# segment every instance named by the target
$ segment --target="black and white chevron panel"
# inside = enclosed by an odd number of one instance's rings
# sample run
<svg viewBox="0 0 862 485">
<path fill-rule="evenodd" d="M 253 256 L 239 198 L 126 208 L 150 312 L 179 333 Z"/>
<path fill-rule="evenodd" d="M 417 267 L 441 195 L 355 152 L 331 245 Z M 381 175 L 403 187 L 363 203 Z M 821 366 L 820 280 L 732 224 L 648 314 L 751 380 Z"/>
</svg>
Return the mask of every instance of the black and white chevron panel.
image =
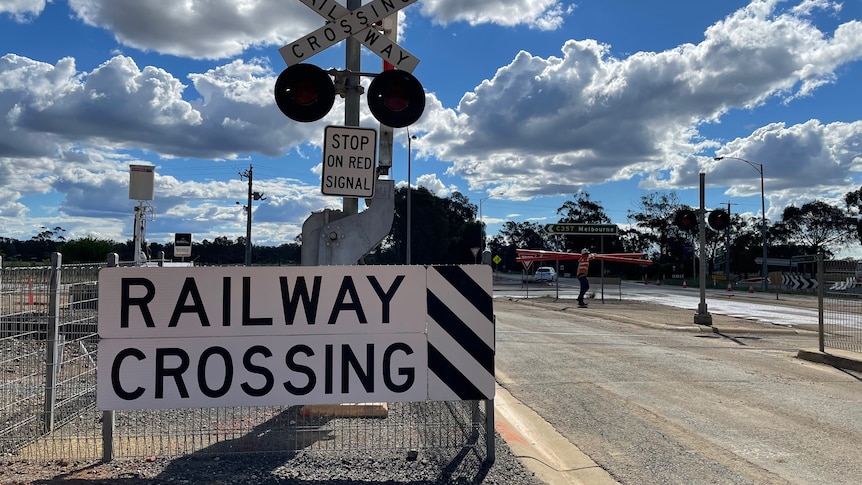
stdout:
<svg viewBox="0 0 862 485">
<path fill-rule="evenodd" d="M 434 266 L 427 269 L 428 353 L 428 399 L 432 401 L 486 400 L 494 398 L 494 383 L 495 329 L 493 312 L 492 283 L 491 268 L 487 265 L 465 265 L 461 266 Z"/>
<path fill-rule="evenodd" d="M 796 274 L 784 274 L 782 277 L 782 284 L 792 290 L 813 290 L 817 289 L 818 283 L 816 279 L 810 278 Z"/>
</svg>

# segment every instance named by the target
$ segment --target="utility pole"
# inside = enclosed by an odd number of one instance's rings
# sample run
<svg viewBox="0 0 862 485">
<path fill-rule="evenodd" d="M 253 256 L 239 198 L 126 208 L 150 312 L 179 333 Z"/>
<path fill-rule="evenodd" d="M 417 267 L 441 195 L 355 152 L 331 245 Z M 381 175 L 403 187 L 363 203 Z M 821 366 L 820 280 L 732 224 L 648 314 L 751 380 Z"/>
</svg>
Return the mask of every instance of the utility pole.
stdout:
<svg viewBox="0 0 862 485">
<path fill-rule="evenodd" d="M 725 255 L 725 273 L 726 281 L 730 289 L 731 281 L 731 231 L 732 225 L 730 222 L 726 230 Z M 731 222 L 731 205 L 737 205 L 730 202 L 727 202 L 727 207 L 728 221 Z"/>
<path fill-rule="evenodd" d="M 239 173 L 241 179 L 248 178 L 248 193 L 247 204 L 245 207 L 247 218 L 246 237 L 245 246 L 245 266 L 251 266 L 252 244 L 251 240 L 252 220 L 252 200 L 265 200 L 263 192 L 259 192 L 253 191 L 253 167 L 251 164 L 248 170 Z"/>
</svg>

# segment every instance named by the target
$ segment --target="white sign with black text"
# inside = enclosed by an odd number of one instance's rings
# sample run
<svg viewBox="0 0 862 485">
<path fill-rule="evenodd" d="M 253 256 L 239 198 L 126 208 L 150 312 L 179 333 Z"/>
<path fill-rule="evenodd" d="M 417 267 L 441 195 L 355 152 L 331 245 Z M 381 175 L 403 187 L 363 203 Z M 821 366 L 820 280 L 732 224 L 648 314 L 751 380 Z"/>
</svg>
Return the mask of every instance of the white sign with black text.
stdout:
<svg viewBox="0 0 862 485">
<path fill-rule="evenodd" d="M 324 195 L 363 198 L 371 198 L 373 194 L 376 178 L 376 163 L 377 133 L 375 129 L 340 126 L 327 126 L 325 130 L 321 190 Z"/>
<path fill-rule="evenodd" d="M 97 372 L 97 406 L 104 410 L 283 405 L 322 403 L 407 401 L 427 398 L 426 273 L 423 266 L 351 266 L 347 267 L 274 267 L 104 268 L 99 275 L 98 353 L 100 365 Z"/>
<path fill-rule="evenodd" d="M 249 406 L 277 406 L 371 402 L 403 402 L 493 399 L 495 339 L 492 276 L 488 265 L 394 266 L 346 266 L 240 267 L 111 267 L 99 271 L 97 406 L 103 410 L 154 409 Z"/>
<path fill-rule="evenodd" d="M 99 299 L 98 332 L 101 339 L 124 338 L 131 339 L 191 337 L 195 338 L 264 335 L 299 335 L 363 333 L 424 332 L 425 309 L 415 303 L 424 301 L 425 273 L 421 266 L 376 266 L 322 267 L 281 267 L 105 268 L 99 273 Z"/>
<path fill-rule="evenodd" d="M 101 341 L 98 347 L 99 357 L 97 407 L 104 410 L 329 404 L 360 402 L 423 401 L 427 396 L 427 342 L 423 333 L 371 334 L 183 338 L 175 339 L 109 339 Z"/>
<path fill-rule="evenodd" d="M 412 72 L 420 61 L 407 50 L 380 33 L 378 24 L 383 18 L 394 15 L 400 10 L 419 0 L 374 0 L 352 11 L 349 10 L 334 0 L 299 0 L 327 20 L 325 25 L 297 40 L 278 49 L 287 66 L 300 63 L 345 39 L 352 36 L 384 60 L 401 70 Z"/>
</svg>

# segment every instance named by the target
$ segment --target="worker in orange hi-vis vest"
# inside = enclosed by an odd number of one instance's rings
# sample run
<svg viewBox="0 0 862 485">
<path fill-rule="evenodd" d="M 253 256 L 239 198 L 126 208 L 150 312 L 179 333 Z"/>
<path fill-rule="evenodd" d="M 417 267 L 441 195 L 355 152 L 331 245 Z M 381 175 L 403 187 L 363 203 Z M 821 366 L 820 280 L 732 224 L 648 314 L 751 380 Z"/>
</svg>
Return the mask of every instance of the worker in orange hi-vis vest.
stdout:
<svg viewBox="0 0 862 485">
<path fill-rule="evenodd" d="M 590 261 L 594 258 L 594 255 L 590 253 L 589 249 L 585 248 L 581 251 L 581 255 L 578 260 L 577 275 L 580 285 L 580 290 L 577 301 L 578 301 L 578 306 L 582 308 L 588 307 L 584 300 L 584 297 L 589 288 L 588 274 Z"/>
</svg>

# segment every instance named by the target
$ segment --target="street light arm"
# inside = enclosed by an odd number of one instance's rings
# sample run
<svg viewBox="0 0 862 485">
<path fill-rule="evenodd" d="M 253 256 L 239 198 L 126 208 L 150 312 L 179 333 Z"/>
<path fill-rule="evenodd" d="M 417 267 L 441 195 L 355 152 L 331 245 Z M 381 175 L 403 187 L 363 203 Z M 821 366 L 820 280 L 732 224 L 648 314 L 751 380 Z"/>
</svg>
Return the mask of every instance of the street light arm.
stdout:
<svg viewBox="0 0 862 485">
<path fill-rule="evenodd" d="M 761 177 L 763 176 L 763 164 L 757 164 L 748 160 L 742 158 L 730 156 L 721 156 L 719 157 L 714 157 L 714 161 L 720 161 L 726 159 L 732 159 L 741 161 L 747 163 L 760 173 Z"/>
<path fill-rule="evenodd" d="M 766 231 L 767 227 L 765 207 L 765 196 L 764 177 L 763 164 L 757 164 L 748 160 L 739 157 L 729 156 L 714 157 L 714 161 L 720 161 L 726 159 L 732 159 L 744 162 L 756 170 L 757 170 L 760 176 L 761 188 L 761 207 L 762 213 L 761 224 L 762 246 L 763 253 L 762 256 L 762 266 L 763 288 L 764 292 L 768 290 L 768 271 L 767 248 L 767 236 Z"/>
</svg>

